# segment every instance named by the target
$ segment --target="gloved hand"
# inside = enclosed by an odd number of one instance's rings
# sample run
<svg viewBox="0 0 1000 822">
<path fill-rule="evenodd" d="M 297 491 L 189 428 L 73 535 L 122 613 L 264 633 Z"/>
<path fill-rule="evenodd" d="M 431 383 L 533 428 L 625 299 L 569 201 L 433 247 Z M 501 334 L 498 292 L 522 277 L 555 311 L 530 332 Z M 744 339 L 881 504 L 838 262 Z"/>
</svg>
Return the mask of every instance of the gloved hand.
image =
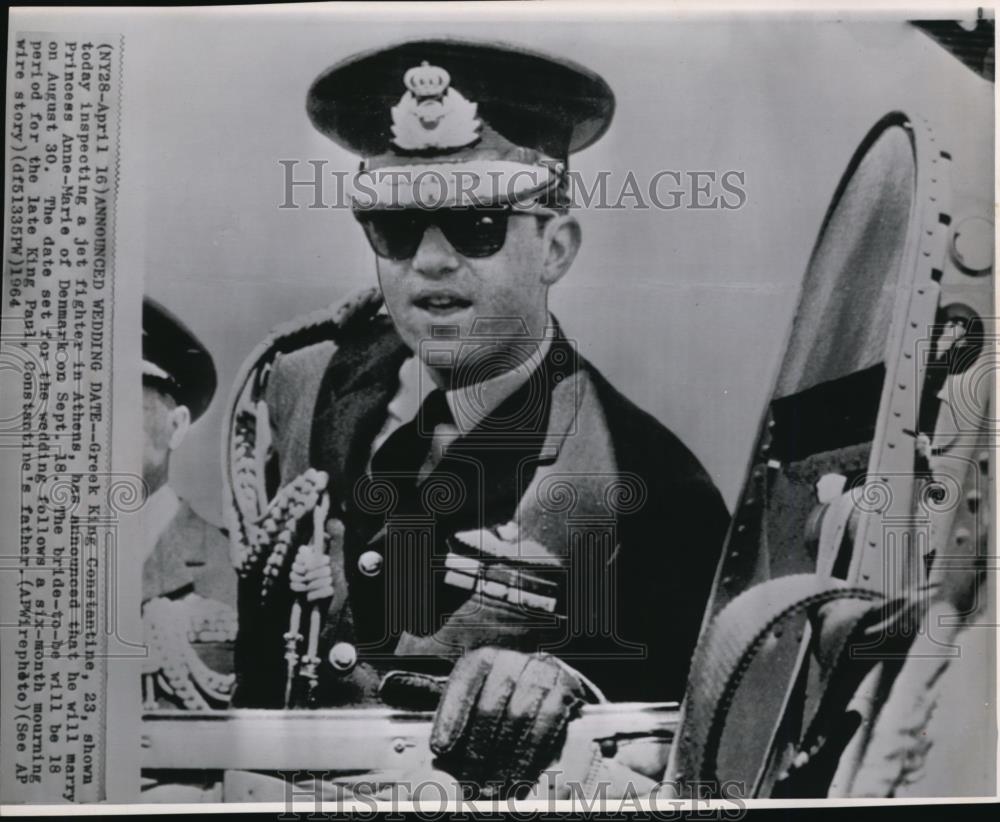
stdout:
<svg viewBox="0 0 1000 822">
<path fill-rule="evenodd" d="M 530 654 L 487 646 L 469 652 L 458 661 L 447 683 L 435 716 L 430 742 L 431 751 L 437 756 L 436 764 L 460 781 L 478 784 L 482 799 L 496 796 L 517 798 L 526 794 L 548 765 L 558 758 L 565 740 L 566 726 L 587 699 L 590 692 L 563 662 L 547 654 Z"/>
</svg>

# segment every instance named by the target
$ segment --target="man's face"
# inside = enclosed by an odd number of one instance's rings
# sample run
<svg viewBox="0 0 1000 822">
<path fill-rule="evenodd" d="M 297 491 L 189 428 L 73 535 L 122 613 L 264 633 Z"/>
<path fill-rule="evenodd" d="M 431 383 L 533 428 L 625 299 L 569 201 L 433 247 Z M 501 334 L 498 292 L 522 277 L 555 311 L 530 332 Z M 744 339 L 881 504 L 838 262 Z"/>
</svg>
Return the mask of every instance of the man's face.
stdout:
<svg viewBox="0 0 1000 822">
<path fill-rule="evenodd" d="M 457 252 L 437 226 L 428 226 L 413 257 L 398 261 L 377 257 L 378 275 L 386 306 L 402 339 L 431 366 L 440 369 L 448 358 L 454 364 L 474 351 L 478 360 L 485 346 L 475 344 L 476 337 L 487 340 L 486 348 L 503 350 L 519 342 L 522 349 L 526 339 L 538 340 L 546 325 L 548 284 L 545 274 L 545 261 L 549 242 L 538 219 L 529 215 L 514 214 L 509 219 L 504 245 L 496 254 L 482 258 L 465 257 Z"/>
</svg>

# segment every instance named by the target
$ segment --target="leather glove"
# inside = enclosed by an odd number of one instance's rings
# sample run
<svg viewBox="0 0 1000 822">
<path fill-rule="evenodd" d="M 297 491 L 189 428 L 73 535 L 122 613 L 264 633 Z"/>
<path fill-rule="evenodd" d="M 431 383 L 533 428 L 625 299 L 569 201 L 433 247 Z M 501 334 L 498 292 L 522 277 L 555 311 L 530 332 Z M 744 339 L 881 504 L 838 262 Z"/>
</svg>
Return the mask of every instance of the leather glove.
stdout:
<svg viewBox="0 0 1000 822">
<path fill-rule="evenodd" d="M 478 786 L 481 798 L 520 798 L 529 792 L 547 766 L 557 759 L 563 747 L 567 725 L 587 699 L 588 691 L 568 667 L 554 657 L 546 654 L 530 654 L 492 647 L 485 647 L 469 652 L 458 661 L 447 683 L 435 716 L 430 742 L 431 751 L 437 756 L 436 765 L 461 781 Z"/>
</svg>

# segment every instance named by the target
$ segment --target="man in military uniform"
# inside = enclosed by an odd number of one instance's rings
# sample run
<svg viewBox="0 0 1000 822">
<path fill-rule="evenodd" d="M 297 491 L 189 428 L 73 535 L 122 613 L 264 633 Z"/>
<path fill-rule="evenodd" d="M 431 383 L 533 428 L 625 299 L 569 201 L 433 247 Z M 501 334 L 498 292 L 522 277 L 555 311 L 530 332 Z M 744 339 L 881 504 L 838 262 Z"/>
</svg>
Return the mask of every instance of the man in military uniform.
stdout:
<svg viewBox="0 0 1000 822">
<path fill-rule="evenodd" d="M 237 583 L 229 557 L 229 542 L 222 531 L 199 515 L 169 484 L 170 456 L 182 443 L 190 427 L 209 407 L 218 382 L 211 356 L 189 329 L 162 305 L 147 297 L 143 304 L 143 423 L 144 439 L 142 469 L 148 495 L 143 509 L 145 537 L 142 588 L 143 613 L 147 621 L 182 620 L 175 648 L 163 624 L 148 637 L 153 641 L 148 674 L 171 669 L 168 657 L 188 655 L 186 640 L 192 630 L 198 639 L 213 642 L 231 641 L 235 635 Z M 210 654 L 205 661 L 212 667 L 231 671 L 231 652 Z M 147 702 L 158 697 L 147 681 Z M 202 702 L 192 691 L 191 707 Z M 192 659 L 192 666 L 200 672 L 200 665 Z M 167 686 L 175 692 L 177 683 Z"/>
<path fill-rule="evenodd" d="M 721 496 L 698 461 L 673 434 L 615 390 L 576 350 L 548 309 L 548 291 L 568 272 L 581 244 L 581 227 L 568 210 L 567 158 L 597 140 L 610 125 L 615 98 L 603 79 L 577 64 L 520 49 L 452 40 L 409 42 L 350 58 L 323 73 L 308 91 L 308 115 L 321 133 L 364 158 L 355 188 L 355 215 L 376 255 L 379 292 L 278 330 L 254 355 L 237 384 L 231 435 L 233 530 L 242 559 L 235 705 L 254 707 L 357 705 L 375 702 L 437 710 L 431 746 L 443 768 L 472 782 L 530 780 L 557 754 L 564 725 L 584 700 L 680 700 L 728 518 Z"/>
</svg>

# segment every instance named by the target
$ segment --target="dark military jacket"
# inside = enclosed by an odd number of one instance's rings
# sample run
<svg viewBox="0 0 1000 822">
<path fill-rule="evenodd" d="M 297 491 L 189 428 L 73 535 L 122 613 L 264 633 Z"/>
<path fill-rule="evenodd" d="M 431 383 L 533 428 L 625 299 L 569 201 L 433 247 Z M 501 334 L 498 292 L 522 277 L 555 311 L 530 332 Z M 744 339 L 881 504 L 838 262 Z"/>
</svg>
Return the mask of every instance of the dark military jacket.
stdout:
<svg viewBox="0 0 1000 822">
<path fill-rule="evenodd" d="M 235 608 L 237 604 L 237 587 L 236 574 L 229 560 L 229 544 L 223 532 L 196 513 L 186 500 L 180 500 L 178 511 L 164 530 L 143 566 L 143 603 L 155 597 L 176 598 L 192 592 L 209 599 L 213 599 Z"/>
<path fill-rule="evenodd" d="M 387 406 L 399 388 L 399 368 L 411 353 L 383 314 L 339 344 L 320 342 L 276 359 L 266 389 L 276 474 L 282 484 L 310 467 L 329 472 L 333 517 L 344 524 L 344 539 L 330 541 L 336 595 L 323 615 L 316 705 L 346 705 L 373 702 L 383 675 L 393 669 L 444 674 L 463 651 L 485 645 L 552 652 L 590 678 L 613 700 L 680 700 L 729 517 L 718 491 L 696 458 L 671 432 L 616 391 L 560 334 L 540 367 L 474 430 L 452 442 L 428 476 L 416 481 L 412 467 L 377 453 L 368 472 L 372 443 L 386 422 Z M 258 581 L 241 580 L 235 707 L 281 707 L 285 687 L 284 640 L 292 599 L 285 583 L 262 604 Z M 501 526 L 516 521 L 520 540 L 509 556 L 498 557 L 455 539 L 455 534 Z"/>
</svg>

